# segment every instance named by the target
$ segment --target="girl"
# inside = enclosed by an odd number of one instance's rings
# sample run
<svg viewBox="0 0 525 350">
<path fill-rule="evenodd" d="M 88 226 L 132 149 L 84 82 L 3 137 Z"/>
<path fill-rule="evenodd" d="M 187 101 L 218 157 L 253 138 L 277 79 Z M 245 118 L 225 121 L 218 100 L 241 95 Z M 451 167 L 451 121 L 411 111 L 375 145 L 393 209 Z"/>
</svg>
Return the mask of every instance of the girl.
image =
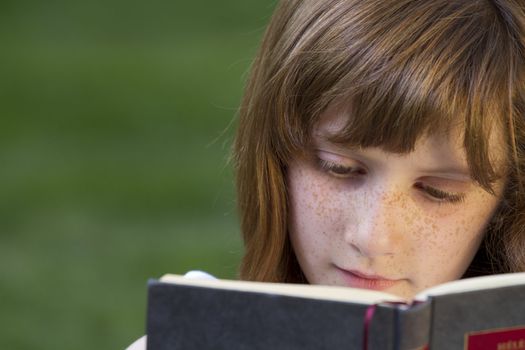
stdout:
<svg viewBox="0 0 525 350">
<path fill-rule="evenodd" d="M 521 0 L 282 0 L 277 6 L 254 63 L 241 107 L 238 132 L 234 148 L 239 206 L 245 250 L 240 279 L 259 281 L 342 285 L 387 291 L 409 299 L 426 287 L 467 276 L 525 270 L 525 2 Z M 144 337 L 128 349 L 145 349 Z"/>
<path fill-rule="evenodd" d="M 240 121 L 234 149 L 241 227 L 246 251 L 241 267 L 241 280 L 339 285 L 383 290 L 408 298 L 427 287 L 466 276 L 525 270 L 525 2 L 518 0 L 283 0 L 276 8 L 255 61 L 240 110 Z"/>
</svg>

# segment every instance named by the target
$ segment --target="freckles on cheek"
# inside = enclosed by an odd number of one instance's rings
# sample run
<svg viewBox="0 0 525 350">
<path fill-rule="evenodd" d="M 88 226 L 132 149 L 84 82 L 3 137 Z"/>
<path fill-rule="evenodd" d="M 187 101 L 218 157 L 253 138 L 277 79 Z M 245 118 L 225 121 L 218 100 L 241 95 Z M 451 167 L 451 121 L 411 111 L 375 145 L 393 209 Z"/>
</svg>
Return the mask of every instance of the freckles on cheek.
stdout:
<svg viewBox="0 0 525 350">
<path fill-rule="evenodd" d="M 414 249 L 417 250 L 421 246 L 421 251 L 419 255 L 419 259 L 424 260 L 427 268 L 433 271 L 443 271 L 447 270 L 460 275 L 465 271 L 461 270 L 468 265 L 472 257 L 472 253 L 476 251 L 479 244 L 480 236 L 469 224 L 467 219 L 450 220 L 441 222 L 427 218 L 419 228 L 419 233 L 414 235 L 416 244 Z"/>
<path fill-rule="evenodd" d="M 408 233 L 411 237 L 412 243 L 409 250 L 406 252 L 408 256 L 413 257 L 417 257 L 424 256 L 430 247 L 435 244 L 434 240 L 435 232 L 430 221 L 425 219 L 422 223 L 416 219 L 414 219 L 415 223 L 410 226 L 406 226 L 411 228 L 412 232 Z"/>
<path fill-rule="evenodd" d="M 343 203 L 333 194 L 337 192 L 332 186 L 320 181 L 312 181 L 303 183 L 299 190 L 302 198 L 302 206 L 308 209 L 308 214 L 311 215 L 310 220 L 316 223 L 316 227 L 320 228 L 333 223 L 335 217 L 341 214 Z M 326 233 L 324 229 L 319 233 Z M 300 212 L 299 215 L 303 215 Z"/>
</svg>

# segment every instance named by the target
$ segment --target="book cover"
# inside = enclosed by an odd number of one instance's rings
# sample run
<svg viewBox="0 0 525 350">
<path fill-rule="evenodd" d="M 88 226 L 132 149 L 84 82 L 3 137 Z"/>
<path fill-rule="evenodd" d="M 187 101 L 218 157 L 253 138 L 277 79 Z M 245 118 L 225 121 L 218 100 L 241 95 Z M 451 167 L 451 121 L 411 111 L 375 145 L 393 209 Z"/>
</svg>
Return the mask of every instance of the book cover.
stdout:
<svg viewBox="0 0 525 350">
<path fill-rule="evenodd" d="M 435 349 L 498 350 L 525 349 L 525 273 L 475 278 L 448 283 L 425 291 L 410 302 L 383 293 L 349 288 L 232 281 L 204 281 L 186 280 L 178 276 L 169 276 L 161 280 L 151 280 L 148 285 L 147 350 L 187 349 L 359 349 L 376 350 Z"/>
</svg>

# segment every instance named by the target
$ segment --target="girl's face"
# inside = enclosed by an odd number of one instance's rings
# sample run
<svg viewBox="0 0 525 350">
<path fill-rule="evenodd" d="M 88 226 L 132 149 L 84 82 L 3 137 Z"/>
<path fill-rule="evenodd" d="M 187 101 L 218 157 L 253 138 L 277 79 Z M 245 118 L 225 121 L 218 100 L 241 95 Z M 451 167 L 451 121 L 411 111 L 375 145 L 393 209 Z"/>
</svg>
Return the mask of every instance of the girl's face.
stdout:
<svg viewBox="0 0 525 350">
<path fill-rule="evenodd" d="M 387 152 L 377 148 L 355 149 L 344 148 L 328 141 L 328 137 L 342 128 L 347 116 L 330 110 L 322 119 L 313 136 L 313 149 L 311 154 L 295 158 L 289 165 L 287 177 L 290 205 L 290 236 L 299 264 L 309 283 L 316 284 L 337 285 L 386 291 L 409 299 L 425 288 L 460 278 L 468 267 L 482 240 L 484 229 L 499 203 L 503 187 L 503 181 L 495 185 L 496 196 L 490 194 L 477 185 L 469 176 L 465 153 L 459 133 L 419 139 L 413 152 L 401 155 Z"/>
</svg>

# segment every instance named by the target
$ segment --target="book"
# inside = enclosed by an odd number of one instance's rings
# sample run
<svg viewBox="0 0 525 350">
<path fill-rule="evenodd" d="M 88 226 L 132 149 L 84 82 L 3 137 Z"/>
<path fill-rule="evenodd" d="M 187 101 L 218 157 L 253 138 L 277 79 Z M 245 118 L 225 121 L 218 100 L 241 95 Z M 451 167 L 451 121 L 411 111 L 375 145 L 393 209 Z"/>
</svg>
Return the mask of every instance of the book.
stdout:
<svg viewBox="0 0 525 350">
<path fill-rule="evenodd" d="M 325 349 L 407 350 L 412 349 L 449 350 L 508 350 L 525 349 L 525 273 L 514 273 L 465 279 L 447 283 L 425 290 L 410 301 L 382 292 L 333 286 L 268 283 L 225 280 L 197 280 L 175 275 L 165 275 L 161 279 L 148 281 L 147 350 L 206 349 Z"/>
</svg>

